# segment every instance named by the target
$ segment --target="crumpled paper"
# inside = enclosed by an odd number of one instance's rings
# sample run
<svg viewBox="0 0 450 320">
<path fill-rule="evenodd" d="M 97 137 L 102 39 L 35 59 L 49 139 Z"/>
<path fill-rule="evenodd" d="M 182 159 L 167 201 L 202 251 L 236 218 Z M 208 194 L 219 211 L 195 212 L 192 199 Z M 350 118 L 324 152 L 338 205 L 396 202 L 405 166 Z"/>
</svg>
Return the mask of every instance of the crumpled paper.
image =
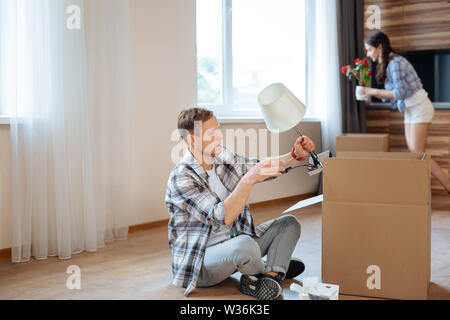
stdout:
<svg viewBox="0 0 450 320">
<path fill-rule="evenodd" d="M 339 300 L 339 286 L 330 284 L 320 283 L 318 277 L 303 278 L 303 286 L 296 283 L 291 283 L 290 290 L 297 292 L 299 295 L 299 300 Z"/>
</svg>

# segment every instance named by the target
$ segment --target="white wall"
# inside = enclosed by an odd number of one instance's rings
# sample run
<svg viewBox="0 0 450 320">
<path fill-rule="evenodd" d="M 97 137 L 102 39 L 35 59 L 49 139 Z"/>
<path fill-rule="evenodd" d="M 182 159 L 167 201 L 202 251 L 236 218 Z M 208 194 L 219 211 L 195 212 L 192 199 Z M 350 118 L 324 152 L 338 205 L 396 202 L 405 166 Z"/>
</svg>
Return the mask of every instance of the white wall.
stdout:
<svg viewBox="0 0 450 320">
<path fill-rule="evenodd" d="M 178 142 L 171 142 L 171 135 L 175 128 L 178 113 L 183 109 L 195 105 L 196 99 L 195 0 L 130 0 L 131 6 L 132 112 L 133 121 L 132 178 L 131 184 L 132 204 L 130 219 L 132 225 L 160 220 L 169 218 L 164 202 L 165 189 L 169 174 L 174 165 L 171 161 L 171 150 Z M 10 247 L 11 196 L 9 126 L 0 124 L 0 249 Z M 317 189 L 318 177 L 309 177 L 300 169 L 278 179 L 255 187 L 250 198 L 251 202 L 257 202 L 313 192 Z M 302 124 L 302 133 L 309 136 L 315 141 L 320 141 L 320 125 L 316 122 Z M 290 132 L 280 135 L 280 151 L 286 153 L 290 151 L 295 140 L 295 132 Z M 265 129 L 264 123 L 248 123 L 246 124 L 223 124 L 222 129 Z"/>
<path fill-rule="evenodd" d="M 189 106 L 194 106 L 196 102 L 195 0 L 131 0 L 131 41 L 132 73 L 133 124 L 132 185 L 132 223 L 137 224 L 167 218 L 167 210 L 164 206 L 164 195 L 169 172 L 172 167 L 170 152 L 174 144 L 170 140 L 172 131 L 176 128 L 177 116 L 180 110 Z"/>
</svg>

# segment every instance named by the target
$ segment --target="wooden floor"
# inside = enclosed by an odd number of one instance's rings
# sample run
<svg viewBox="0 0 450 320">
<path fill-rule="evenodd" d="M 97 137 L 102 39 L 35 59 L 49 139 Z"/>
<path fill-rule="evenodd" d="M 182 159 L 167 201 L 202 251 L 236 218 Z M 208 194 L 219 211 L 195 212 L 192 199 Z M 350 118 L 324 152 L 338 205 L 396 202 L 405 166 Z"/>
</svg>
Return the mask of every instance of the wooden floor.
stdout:
<svg viewBox="0 0 450 320">
<path fill-rule="evenodd" d="M 183 290 L 171 285 L 170 253 L 167 238 L 167 226 L 159 228 L 131 233 L 128 240 L 111 243 L 94 253 L 82 253 L 74 256 L 71 260 L 63 261 L 53 258 L 42 261 L 33 261 L 22 264 L 12 264 L 9 259 L 0 259 L 0 299 L 184 299 Z M 432 260 L 431 281 L 429 299 L 450 299 L 450 197 L 434 195 L 432 221 Z M 306 271 L 294 281 L 300 280 L 306 276 L 320 276 L 321 268 L 321 204 L 294 212 L 302 224 L 302 235 L 294 253 L 295 257 L 301 258 L 306 263 Z M 239 293 L 238 286 L 239 273 L 216 287 L 196 290 L 188 297 L 191 299 L 252 299 Z M 276 216 L 295 202 L 291 201 L 256 208 L 252 211 L 256 222 L 260 223 Z M 69 265 L 78 265 L 81 269 L 81 290 L 67 290 L 66 285 L 67 276 L 66 271 Z M 292 281 L 285 281 L 282 299 L 294 299 L 292 292 L 288 289 Z M 346 296 L 341 295 L 339 299 L 367 299 L 362 297 Z"/>
</svg>

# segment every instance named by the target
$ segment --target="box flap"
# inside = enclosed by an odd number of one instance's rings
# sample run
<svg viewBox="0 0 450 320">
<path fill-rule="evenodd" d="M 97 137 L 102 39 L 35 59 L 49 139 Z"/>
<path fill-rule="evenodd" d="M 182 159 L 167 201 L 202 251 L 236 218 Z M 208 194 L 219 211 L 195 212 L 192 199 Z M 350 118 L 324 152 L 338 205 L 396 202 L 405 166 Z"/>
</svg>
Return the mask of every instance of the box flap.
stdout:
<svg viewBox="0 0 450 320">
<path fill-rule="evenodd" d="M 353 151 L 376 152 L 389 152 L 389 134 L 344 134 L 344 135 L 336 137 L 336 152 L 347 151 Z"/>
<path fill-rule="evenodd" d="M 324 160 L 323 184 L 324 188 L 324 201 L 349 202 L 400 205 L 426 205 L 430 203 L 430 157 L 426 155 L 403 153 L 341 153 L 341 158 L 329 159 Z"/>
<path fill-rule="evenodd" d="M 425 160 L 427 156 L 426 154 L 420 153 L 396 152 L 357 152 L 343 151 L 339 153 L 339 158 L 363 159 L 380 159 L 403 160 Z"/>
</svg>

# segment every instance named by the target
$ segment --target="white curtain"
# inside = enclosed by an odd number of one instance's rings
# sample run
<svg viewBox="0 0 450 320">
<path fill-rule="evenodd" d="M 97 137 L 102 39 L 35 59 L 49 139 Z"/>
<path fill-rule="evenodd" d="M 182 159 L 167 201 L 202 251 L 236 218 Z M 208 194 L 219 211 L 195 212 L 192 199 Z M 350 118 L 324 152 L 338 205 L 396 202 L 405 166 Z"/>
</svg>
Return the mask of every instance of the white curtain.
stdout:
<svg viewBox="0 0 450 320">
<path fill-rule="evenodd" d="M 3 111 L 11 115 L 12 175 L 13 192 L 12 207 L 12 262 L 25 262 L 31 258 L 42 259 L 52 256 L 67 260 L 73 254 L 85 251 L 94 251 L 115 239 L 126 239 L 128 234 L 130 150 L 129 8 L 126 0 L 0 0 L 0 95 Z"/>
<path fill-rule="evenodd" d="M 338 43 L 337 24 L 337 5 L 336 0 L 307 0 L 306 24 L 307 42 L 307 82 L 307 106 L 312 109 L 313 114 L 320 118 L 322 126 L 322 146 L 323 150 L 330 150 L 334 152 L 335 148 L 335 137 L 342 133 L 342 116 L 340 92 Z"/>
</svg>

